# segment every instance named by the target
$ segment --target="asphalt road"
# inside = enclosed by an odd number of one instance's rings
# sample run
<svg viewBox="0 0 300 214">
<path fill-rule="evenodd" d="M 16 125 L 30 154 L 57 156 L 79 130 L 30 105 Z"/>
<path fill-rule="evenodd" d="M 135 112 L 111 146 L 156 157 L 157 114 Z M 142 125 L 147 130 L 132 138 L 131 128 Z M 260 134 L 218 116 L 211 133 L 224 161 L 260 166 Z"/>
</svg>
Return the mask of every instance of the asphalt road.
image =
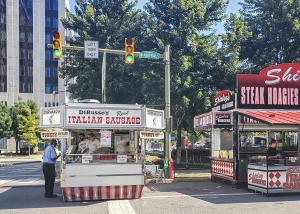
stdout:
<svg viewBox="0 0 300 214">
<path fill-rule="evenodd" d="M 250 213 L 260 214 L 270 213 L 274 214 L 291 213 L 300 213 L 300 194 L 286 195 L 280 195 L 268 197 L 243 189 L 237 189 L 229 185 L 209 182 L 182 182 L 170 184 L 150 184 L 144 189 L 143 198 L 135 200 L 122 200 L 95 202 L 63 202 L 61 197 L 57 198 L 44 198 L 43 195 L 44 190 L 42 186 L 23 186 L 15 187 L 6 185 L 7 187 L 0 187 L 0 214 L 15 213 L 28 213 L 32 214 L 39 213 L 47 214 L 74 213 L 87 213 L 128 214 L 145 214 L 149 213 L 176 214 L 186 214 L 195 213 L 216 214 L 220 213 L 224 214 L 228 213 L 232 214 L 239 213 L 245 214 Z M 15 175 L 18 179 L 25 174 L 24 178 L 29 179 L 28 175 L 36 176 L 34 179 L 42 177 L 41 171 L 39 165 L 31 164 L 22 167 L 18 166 L 14 166 L 9 170 L 0 169 L 0 175 L 3 176 L 3 172 L 8 173 L 4 175 L 13 179 Z M 59 193 L 59 188 L 57 185 L 55 191 Z"/>
<path fill-rule="evenodd" d="M 1 167 L 0 168 L 0 187 L 7 186 L 15 186 L 34 185 L 42 185 L 43 183 L 43 176 L 42 172 L 41 163 L 31 163 L 29 164 L 24 164 Z"/>
</svg>

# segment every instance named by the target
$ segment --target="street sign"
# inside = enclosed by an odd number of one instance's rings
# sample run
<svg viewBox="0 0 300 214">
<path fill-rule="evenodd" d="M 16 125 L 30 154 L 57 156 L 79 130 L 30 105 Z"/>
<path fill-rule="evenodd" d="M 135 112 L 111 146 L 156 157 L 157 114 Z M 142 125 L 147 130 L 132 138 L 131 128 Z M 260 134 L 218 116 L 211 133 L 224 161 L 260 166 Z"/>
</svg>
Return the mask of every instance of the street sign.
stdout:
<svg viewBox="0 0 300 214">
<path fill-rule="evenodd" d="M 85 58 L 94 59 L 98 59 L 98 52 L 99 54 L 98 50 L 99 46 L 98 45 L 98 41 L 84 41 L 85 51 Z"/>
<path fill-rule="evenodd" d="M 141 53 L 140 51 L 140 56 L 138 57 L 142 58 L 155 59 L 160 59 L 160 56 L 161 54 L 157 52 L 153 51 L 142 51 Z"/>
</svg>

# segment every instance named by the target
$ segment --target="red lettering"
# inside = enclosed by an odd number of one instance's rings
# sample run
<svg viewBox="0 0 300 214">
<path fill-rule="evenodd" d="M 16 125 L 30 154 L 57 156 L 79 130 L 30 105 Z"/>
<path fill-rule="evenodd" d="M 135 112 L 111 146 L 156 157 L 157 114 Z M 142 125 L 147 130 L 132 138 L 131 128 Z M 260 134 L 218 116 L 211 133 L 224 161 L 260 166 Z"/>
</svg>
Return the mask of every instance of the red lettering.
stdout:
<svg viewBox="0 0 300 214">
<path fill-rule="evenodd" d="M 141 124 L 140 117 L 136 117 L 136 124 Z"/>
<path fill-rule="evenodd" d="M 82 123 L 81 118 L 82 117 L 78 116 L 77 116 L 76 120 L 77 118 L 76 122 L 77 124 L 81 124 Z"/>
</svg>

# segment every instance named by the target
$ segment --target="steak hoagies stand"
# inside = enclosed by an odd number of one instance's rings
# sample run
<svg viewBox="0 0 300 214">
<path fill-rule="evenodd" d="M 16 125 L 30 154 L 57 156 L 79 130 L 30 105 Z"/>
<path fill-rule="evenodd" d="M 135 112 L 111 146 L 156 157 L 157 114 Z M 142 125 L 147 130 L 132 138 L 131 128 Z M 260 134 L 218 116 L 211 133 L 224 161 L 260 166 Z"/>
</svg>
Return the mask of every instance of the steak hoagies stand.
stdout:
<svg viewBox="0 0 300 214">
<path fill-rule="evenodd" d="M 43 135 L 56 133 L 58 139 L 61 139 L 62 143 L 61 187 L 64 201 L 104 200 L 115 199 L 129 199 L 140 198 L 144 185 L 144 174 L 143 170 L 144 166 L 144 140 L 140 139 L 139 134 L 142 131 L 151 131 L 158 132 L 164 129 L 164 115 L 163 111 L 148 108 L 138 105 L 126 105 L 71 103 L 59 107 L 45 108 L 41 109 L 41 126 L 44 130 Z M 86 137 L 92 133 L 95 137 L 93 144 L 93 152 L 89 150 L 83 154 L 78 149 L 79 135 L 83 133 Z M 69 131 L 69 139 L 64 139 L 59 136 L 61 131 Z M 86 139 L 85 143 L 88 147 L 91 142 Z M 56 138 L 55 134 L 52 134 L 51 138 Z"/>
<path fill-rule="evenodd" d="M 195 130 L 205 131 L 211 133 L 212 147 L 212 162 L 211 171 L 213 180 L 218 180 L 229 181 L 234 184 L 245 184 L 249 189 L 268 194 L 279 193 L 300 192 L 300 152 L 299 142 L 300 120 L 300 99 L 299 95 L 300 81 L 300 63 L 290 63 L 271 66 L 261 71 L 259 75 L 249 74 L 243 74 L 237 75 L 237 93 L 234 100 L 230 99 L 223 94 L 220 105 L 216 107 L 209 113 L 194 117 L 194 124 Z M 268 145 L 273 138 L 277 141 L 277 150 L 282 156 L 271 160 L 267 153 Z M 216 127 L 217 121 L 215 114 L 223 114 L 232 115 L 223 117 L 228 118 L 232 116 L 231 127 Z M 222 106 L 227 108 L 230 102 L 236 103 L 229 109 L 222 109 Z"/>
</svg>

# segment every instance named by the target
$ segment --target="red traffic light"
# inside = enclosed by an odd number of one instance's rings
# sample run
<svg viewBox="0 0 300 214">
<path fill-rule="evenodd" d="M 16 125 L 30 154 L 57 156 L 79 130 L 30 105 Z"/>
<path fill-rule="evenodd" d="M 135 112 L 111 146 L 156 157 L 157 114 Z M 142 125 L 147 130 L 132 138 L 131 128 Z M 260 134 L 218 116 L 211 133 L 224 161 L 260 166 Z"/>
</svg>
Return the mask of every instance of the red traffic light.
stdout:
<svg viewBox="0 0 300 214">
<path fill-rule="evenodd" d="M 54 32 L 53 35 L 54 38 L 56 39 L 60 39 L 60 33 L 58 32 Z"/>
<path fill-rule="evenodd" d="M 132 38 L 126 38 L 126 41 L 127 45 L 132 45 Z"/>
</svg>

